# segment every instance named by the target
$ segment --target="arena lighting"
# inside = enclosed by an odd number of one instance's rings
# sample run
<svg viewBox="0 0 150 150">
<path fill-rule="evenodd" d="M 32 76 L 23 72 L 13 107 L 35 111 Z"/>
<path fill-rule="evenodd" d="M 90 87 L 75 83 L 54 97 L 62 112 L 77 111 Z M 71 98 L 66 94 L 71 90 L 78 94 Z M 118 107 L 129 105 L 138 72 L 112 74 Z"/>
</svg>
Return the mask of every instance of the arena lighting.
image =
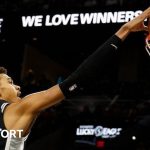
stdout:
<svg viewBox="0 0 150 150">
<path fill-rule="evenodd" d="M 0 33 L 1 31 L 2 26 L 3 18 L 0 18 Z"/>
<path fill-rule="evenodd" d="M 22 27 L 37 27 L 48 26 L 71 25 L 76 25 L 95 24 L 101 24 L 118 23 L 122 23 L 127 22 L 131 20 L 143 12 L 140 10 L 136 10 L 138 11 L 127 11 L 109 12 L 99 12 L 85 13 L 81 13 L 63 14 L 43 15 L 25 16 L 23 16 L 21 17 L 22 21 Z"/>
<path fill-rule="evenodd" d="M 32 39 L 33 41 L 37 41 L 38 40 L 37 37 L 33 37 Z"/>
<path fill-rule="evenodd" d="M 136 136 L 132 136 L 132 140 L 136 141 L 134 140 L 136 140 Z"/>
<path fill-rule="evenodd" d="M 96 147 L 102 149 L 103 149 L 105 145 L 105 141 L 103 140 L 98 140 L 96 143 Z"/>
</svg>

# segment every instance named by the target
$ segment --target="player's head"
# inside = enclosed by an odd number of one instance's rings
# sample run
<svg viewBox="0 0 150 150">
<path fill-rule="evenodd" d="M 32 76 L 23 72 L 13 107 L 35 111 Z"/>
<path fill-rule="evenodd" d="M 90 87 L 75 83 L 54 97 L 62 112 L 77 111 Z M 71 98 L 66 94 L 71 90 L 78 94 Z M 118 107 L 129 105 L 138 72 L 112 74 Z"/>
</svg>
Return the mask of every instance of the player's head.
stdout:
<svg viewBox="0 0 150 150">
<path fill-rule="evenodd" d="M 2 99 L 12 102 L 14 102 L 16 98 L 20 95 L 20 87 L 14 84 L 12 78 L 7 75 L 7 71 L 4 67 L 0 67 L 0 99 Z"/>
</svg>

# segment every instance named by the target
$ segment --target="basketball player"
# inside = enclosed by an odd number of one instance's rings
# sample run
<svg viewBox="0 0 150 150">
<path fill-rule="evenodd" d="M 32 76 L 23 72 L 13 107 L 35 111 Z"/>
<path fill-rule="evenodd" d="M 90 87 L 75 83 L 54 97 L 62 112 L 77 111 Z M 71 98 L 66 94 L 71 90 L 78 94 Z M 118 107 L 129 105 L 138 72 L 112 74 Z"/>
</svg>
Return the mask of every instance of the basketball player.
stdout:
<svg viewBox="0 0 150 150">
<path fill-rule="evenodd" d="M 54 86 L 48 89 L 36 93 L 30 94 L 22 98 L 20 96 L 20 87 L 14 84 L 12 78 L 7 75 L 7 70 L 1 66 L 0 71 L 0 112 L 0 150 L 24 150 L 24 141 L 26 140 L 37 117 L 40 112 L 54 105 L 71 96 L 78 94 L 78 90 L 79 91 L 83 89 L 86 81 L 94 77 L 97 72 L 97 70 L 101 70 L 109 58 L 110 58 L 116 53 L 118 49 L 121 44 L 131 32 L 144 31 L 148 31 L 148 27 L 144 25 L 144 20 L 150 17 L 150 8 L 147 8 L 144 12 L 137 17 L 121 26 L 121 28 L 101 46 L 81 64 L 68 78 L 61 83 Z M 9 131 L 10 134 L 8 136 L 4 136 L 8 138 L 1 137 L 4 132 Z"/>
</svg>

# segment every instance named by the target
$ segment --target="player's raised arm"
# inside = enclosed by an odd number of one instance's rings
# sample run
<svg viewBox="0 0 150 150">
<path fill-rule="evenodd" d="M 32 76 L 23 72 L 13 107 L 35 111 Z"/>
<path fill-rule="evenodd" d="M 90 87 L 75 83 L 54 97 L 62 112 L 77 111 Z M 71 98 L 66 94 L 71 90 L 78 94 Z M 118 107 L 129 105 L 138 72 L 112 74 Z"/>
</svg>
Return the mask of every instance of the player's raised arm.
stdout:
<svg viewBox="0 0 150 150">
<path fill-rule="evenodd" d="M 103 73 L 103 69 L 108 60 L 114 55 L 124 39 L 132 32 L 143 31 L 147 31 L 148 27 L 144 26 L 144 21 L 145 19 L 150 17 L 150 8 L 147 8 L 144 12 L 127 23 L 121 26 L 121 28 L 111 37 L 103 44 L 78 67 L 68 78 L 58 85 L 56 85 L 49 89 L 36 93 L 26 96 L 21 103 L 22 106 L 24 106 L 26 111 L 33 112 L 38 112 L 51 106 L 70 96 L 78 94 L 78 90 L 79 91 L 85 87 L 87 81 L 95 79 L 95 77 L 99 70 L 99 73 Z"/>
<path fill-rule="evenodd" d="M 148 31 L 150 28 L 150 26 L 145 26 L 144 24 L 144 20 L 150 17 L 150 7 L 146 9 L 143 13 L 136 17 L 132 20 L 124 24 L 116 33 L 116 34 L 119 38 L 123 40 L 127 37 L 129 33 L 133 32 L 144 31 Z"/>
</svg>

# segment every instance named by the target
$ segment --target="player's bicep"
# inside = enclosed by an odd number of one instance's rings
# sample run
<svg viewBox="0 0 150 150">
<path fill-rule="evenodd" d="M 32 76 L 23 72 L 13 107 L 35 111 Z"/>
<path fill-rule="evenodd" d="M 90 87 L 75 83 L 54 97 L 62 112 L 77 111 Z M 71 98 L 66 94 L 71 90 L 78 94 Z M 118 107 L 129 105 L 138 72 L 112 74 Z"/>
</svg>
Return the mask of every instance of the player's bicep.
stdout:
<svg viewBox="0 0 150 150">
<path fill-rule="evenodd" d="M 47 90 L 31 94 L 26 96 L 27 97 L 22 98 L 22 102 L 20 103 L 20 107 L 22 108 L 24 112 L 37 113 L 53 105 L 54 105 L 64 99 L 64 96 L 60 89 L 58 85 L 57 85 Z"/>
</svg>

